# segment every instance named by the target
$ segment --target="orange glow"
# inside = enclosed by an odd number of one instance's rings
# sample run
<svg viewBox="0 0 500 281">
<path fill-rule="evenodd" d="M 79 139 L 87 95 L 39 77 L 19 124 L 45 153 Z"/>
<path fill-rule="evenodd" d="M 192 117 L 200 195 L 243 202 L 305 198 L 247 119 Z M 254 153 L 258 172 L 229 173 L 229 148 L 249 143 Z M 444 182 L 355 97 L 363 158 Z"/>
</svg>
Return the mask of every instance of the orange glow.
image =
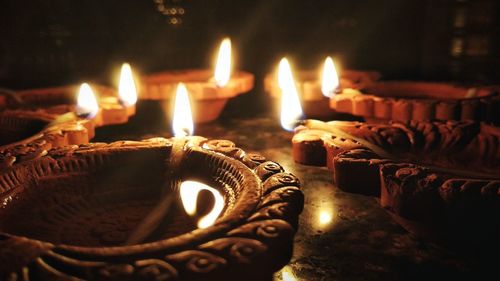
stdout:
<svg viewBox="0 0 500 281">
<path fill-rule="evenodd" d="M 231 42 L 229 38 L 225 38 L 221 43 L 220 46 L 217 59 L 215 70 L 214 78 L 216 82 L 217 86 L 222 87 L 226 86 L 230 79 L 231 75 Z"/>
<path fill-rule="evenodd" d="M 300 101 L 298 92 L 296 88 L 295 82 L 290 65 L 287 59 L 283 58 L 280 62 L 279 66 L 278 75 L 278 84 L 280 88 L 282 93 L 281 102 L 281 124 L 284 129 L 288 131 L 293 131 L 296 122 L 302 117 L 303 113 Z"/>
<path fill-rule="evenodd" d="M 214 196 L 215 202 L 214 206 L 210 212 L 206 215 L 199 219 L 197 226 L 200 228 L 206 228 L 214 224 L 214 223 L 222 211 L 224 207 L 224 201 L 223 197 L 218 190 L 199 182 L 191 181 L 183 181 L 180 186 L 180 194 L 182 203 L 186 213 L 192 216 L 196 215 L 196 211 L 197 199 L 199 194 L 202 190 L 206 190 L 210 192 Z"/>
<path fill-rule="evenodd" d="M 339 79 L 337 71 L 332 58 L 328 56 L 325 60 L 323 69 L 322 74 L 322 87 L 321 87 L 323 95 L 326 97 L 330 97 L 334 95 L 336 90 L 339 86 Z"/>
<path fill-rule="evenodd" d="M 137 101 L 137 92 L 131 68 L 127 62 L 122 65 L 119 86 L 119 97 L 121 102 L 126 106 L 134 106 Z"/>
<path fill-rule="evenodd" d="M 173 131 L 175 137 L 183 137 L 188 136 L 193 134 L 194 130 L 193 120 L 192 115 L 188 92 L 184 84 L 180 83 L 177 88 L 174 107 L 173 124 Z"/>
<path fill-rule="evenodd" d="M 321 210 L 319 214 L 318 220 L 320 225 L 325 225 L 329 224 L 332 220 L 332 213 L 329 211 L 325 210 Z"/>
<path fill-rule="evenodd" d="M 92 118 L 96 116 L 99 110 L 99 106 L 96 98 L 91 88 L 88 83 L 83 83 L 80 87 L 77 99 L 77 106 L 76 110 L 78 116 L 84 116 L 88 118 Z"/>
</svg>

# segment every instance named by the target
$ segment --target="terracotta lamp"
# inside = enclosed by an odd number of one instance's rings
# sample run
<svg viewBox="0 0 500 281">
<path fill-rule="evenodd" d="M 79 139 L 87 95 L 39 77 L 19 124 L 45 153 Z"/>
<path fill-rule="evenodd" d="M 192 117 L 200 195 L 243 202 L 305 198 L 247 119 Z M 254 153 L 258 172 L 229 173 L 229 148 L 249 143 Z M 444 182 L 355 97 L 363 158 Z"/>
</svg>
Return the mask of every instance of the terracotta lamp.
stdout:
<svg viewBox="0 0 500 281">
<path fill-rule="evenodd" d="M 419 121 L 434 120 L 464 120 L 487 121 L 500 121 L 499 111 L 500 107 L 500 96 L 491 88 L 470 88 L 444 83 L 416 82 L 392 81 L 394 82 L 378 82 L 357 90 L 347 89 L 331 98 L 330 103 L 331 108 L 337 111 L 364 117 L 367 121 L 385 121 L 389 120 L 404 121 L 415 120 Z"/>
<path fill-rule="evenodd" d="M 199 69 L 194 70 L 172 71 L 167 71 L 148 75 L 142 77 L 142 84 L 141 99 L 158 100 L 162 100 L 171 101 L 174 95 L 177 85 L 182 82 L 188 88 L 193 104 L 193 118 L 195 123 L 203 123 L 212 121 L 217 119 L 228 100 L 238 95 L 249 92 L 253 88 L 254 82 L 254 75 L 243 71 L 232 71 L 231 56 L 231 44 L 229 39 L 224 39 L 219 50 L 215 71 Z"/>
<path fill-rule="evenodd" d="M 379 79 L 380 75 L 376 72 L 370 72 L 350 70 L 342 70 L 339 76 L 332 58 L 328 57 L 325 61 L 321 71 L 296 71 L 294 77 L 297 91 L 299 94 L 305 115 L 310 118 L 321 118 L 332 117 L 336 112 L 329 107 L 329 98 L 335 95 L 345 88 L 352 88 L 356 89 L 364 87 Z M 284 69 L 285 65 L 289 65 L 288 60 L 285 58 L 281 60 L 277 73 L 269 74 L 265 77 L 264 83 L 265 91 L 269 93 L 273 99 L 280 99 L 282 92 L 282 86 L 280 86 L 280 73 L 287 70 Z"/>
<path fill-rule="evenodd" d="M 175 137 L 170 139 L 156 138 L 140 141 L 120 141 L 112 143 L 87 143 L 90 131 L 85 126 L 95 119 L 61 119 L 26 139 L 0 147 L 0 198 L 3 206 L 0 210 L 0 280 L 152 280 L 265 280 L 289 261 L 292 253 L 293 237 L 297 229 L 298 217 L 303 207 L 303 198 L 298 178 L 284 171 L 280 165 L 259 155 L 247 153 L 228 140 L 208 140 L 202 137 L 192 136 L 193 127 L 188 96 L 186 88 L 182 84 L 178 87 L 173 127 Z M 31 128 L 31 123 L 49 117 L 46 122 L 53 122 L 52 115 L 46 113 L 51 107 L 31 111 L 33 119 L 27 119 L 23 113 L 12 114 L 0 129 L 2 134 L 9 122 Z M 90 116 L 96 112 L 81 111 L 80 115 Z M 54 94 L 50 98 L 40 95 L 46 101 L 59 96 Z M 82 104 L 95 104 L 95 99 Z"/>
<path fill-rule="evenodd" d="M 3 145 L 41 134 L 52 135 L 54 146 L 85 143 L 89 141 L 94 135 L 94 127 L 124 123 L 128 121 L 129 117 L 135 113 L 135 97 L 129 98 L 119 97 L 114 90 L 106 87 L 84 83 L 80 86 L 69 86 L 21 91 L 16 93 L 2 96 L 4 110 L 0 112 L 1 137 Z M 98 94 L 99 98 L 95 98 L 94 91 Z M 127 103 L 123 99 L 128 99 Z"/>
<path fill-rule="evenodd" d="M 325 122 L 314 120 L 306 120 L 296 130 L 293 140 L 293 157 L 296 162 L 308 165 L 328 166 L 332 173 L 336 185 L 345 191 L 375 196 L 379 196 L 381 205 L 392 213 L 397 220 L 410 230 L 425 235 L 432 234 L 447 235 L 451 233 L 450 240 L 462 239 L 468 242 L 478 239 L 495 241 L 498 236 L 500 227 L 497 219 L 500 213 L 500 128 L 481 123 L 466 121 L 419 122 L 383 124 L 369 124 L 357 122 L 337 121 Z"/>
</svg>

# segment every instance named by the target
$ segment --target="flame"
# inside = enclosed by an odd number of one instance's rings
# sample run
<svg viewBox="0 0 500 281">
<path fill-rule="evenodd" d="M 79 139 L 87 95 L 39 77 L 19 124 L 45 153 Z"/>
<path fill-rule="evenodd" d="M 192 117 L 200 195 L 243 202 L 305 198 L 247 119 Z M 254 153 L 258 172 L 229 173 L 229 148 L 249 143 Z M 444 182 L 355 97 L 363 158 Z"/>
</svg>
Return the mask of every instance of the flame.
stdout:
<svg viewBox="0 0 500 281">
<path fill-rule="evenodd" d="M 278 75 L 278 83 L 280 88 L 282 92 L 281 105 L 281 124 L 284 129 L 289 131 L 293 131 L 296 122 L 301 118 L 303 113 L 295 83 L 289 63 L 287 59 L 283 58 L 280 62 L 279 66 Z"/>
<path fill-rule="evenodd" d="M 131 67 L 127 62 L 122 65 L 119 86 L 119 97 L 121 102 L 126 106 L 130 106 L 134 105 L 137 101 L 137 92 L 133 77 Z"/>
<path fill-rule="evenodd" d="M 321 87 L 323 95 L 326 97 L 330 97 L 335 94 L 336 89 L 339 87 L 339 77 L 332 58 L 328 56 L 325 60 L 322 75 L 322 87 Z"/>
<path fill-rule="evenodd" d="M 84 116 L 88 118 L 92 118 L 96 116 L 99 110 L 99 106 L 96 98 L 90 86 L 86 83 L 82 83 L 80 87 L 77 99 L 77 106 L 76 110 L 78 116 Z"/>
<path fill-rule="evenodd" d="M 188 92 L 184 84 L 180 83 L 177 88 L 174 107 L 173 124 L 174 137 L 184 137 L 193 134 L 194 128 L 191 109 Z"/>
<path fill-rule="evenodd" d="M 220 46 L 216 64 L 214 77 L 216 82 L 217 86 L 224 87 L 229 82 L 231 74 L 231 42 L 229 38 L 225 38 L 221 43 Z"/>
<path fill-rule="evenodd" d="M 193 181 L 183 181 L 180 186 L 180 194 L 182 203 L 185 210 L 190 216 L 194 216 L 196 213 L 196 208 L 198 195 L 202 190 L 206 190 L 212 193 L 215 199 L 215 203 L 214 206 L 210 212 L 199 220 L 197 224 L 199 228 L 206 228 L 214 224 L 215 221 L 218 217 L 222 211 L 224 207 L 224 200 L 222 196 L 219 191 L 211 187 L 199 182 Z"/>
</svg>

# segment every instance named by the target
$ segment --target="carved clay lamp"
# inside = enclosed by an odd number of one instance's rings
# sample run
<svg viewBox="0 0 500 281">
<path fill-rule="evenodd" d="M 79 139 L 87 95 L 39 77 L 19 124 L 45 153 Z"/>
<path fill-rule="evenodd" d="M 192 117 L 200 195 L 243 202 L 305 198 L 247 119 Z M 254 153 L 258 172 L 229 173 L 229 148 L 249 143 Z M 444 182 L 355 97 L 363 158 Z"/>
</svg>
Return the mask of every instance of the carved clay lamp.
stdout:
<svg viewBox="0 0 500 281">
<path fill-rule="evenodd" d="M 450 235 L 445 240 L 462 240 L 468 243 L 474 240 L 495 241 L 499 233 L 500 225 L 497 219 L 500 213 L 500 128 L 485 124 L 466 121 L 393 123 L 389 124 L 371 124 L 341 121 L 322 122 L 315 120 L 305 120 L 302 126 L 297 127 L 293 142 L 294 161 L 309 165 L 327 165 L 333 174 L 335 183 L 340 189 L 350 192 L 379 196 L 381 205 L 392 213 L 397 221 L 410 230 L 425 235 Z"/>
<path fill-rule="evenodd" d="M 2 147 L 0 163 L 0 195 L 3 205 L 0 209 L 0 280 L 72 280 L 76 278 L 89 280 L 263 280 L 288 262 L 292 253 L 293 238 L 303 204 L 303 197 L 296 177 L 284 171 L 280 165 L 255 154 L 248 154 L 228 140 L 208 140 L 202 137 L 190 136 L 192 129 L 188 92 L 184 86 L 180 84 L 177 94 L 173 127 L 176 137 L 169 139 L 157 138 L 140 141 L 120 141 L 109 144 L 92 143 L 51 148 L 45 145 L 54 141 L 51 133 L 40 134 L 28 140 Z"/>
<path fill-rule="evenodd" d="M 378 80 L 380 75 L 375 72 L 369 72 L 349 70 L 343 70 L 339 76 L 332 58 L 328 57 L 325 60 L 322 71 L 298 71 L 294 80 L 299 94 L 305 115 L 312 118 L 324 118 L 333 116 L 335 112 L 329 106 L 329 98 L 335 95 L 344 88 L 361 88 Z M 268 74 L 265 78 L 264 83 L 265 91 L 269 93 L 272 98 L 279 99 L 281 95 L 281 90 L 279 82 L 279 67 L 277 74 Z"/>
<path fill-rule="evenodd" d="M 374 83 L 359 90 L 347 89 L 331 98 L 330 103 L 331 108 L 339 112 L 347 113 L 363 117 L 368 121 L 378 122 L 392 120 L 401 121 L 456 120 L 498 121 L 500 117 L 498 110 L 500 106 L 500 98 L 494 90 L 486 88 L 468 88 L 445 83 L 391 81 L 393 82 L 380 82 Z"/>
<path fill-rule="evenodd" d="M 169 71 L 151 74 L 142 77 L 142 87 L 141 98 L 152 100 L 171 100 L 175 93 L 175 89 L 180 82 L 184 83 L 191 94 L 193 105 L 193 118 L 195 123 L 203 123 L 212 121 L 217 119 L 228 100 L 240 94 L 247 93 L 253 88 L 254 82 L 254 75 L 243 71 L 232 71 L 231 58 L 231 41 L 227 38 L 222 41 L 219 51 L 215 71 L 196 69 L 198 70 Z"/>
<path fill-rule="evenodd" d="M 101 126 L 126 123 L 131 115 L 135 114 L 135 104 L 137 96 L 129 64 L 125 64 L 122 68 L 119 95 L 112 89 L 97 85 L 90 85 L 85 83 L 80 86 L 68 86 L 42 89 L 26 90 L 1 96 L 0 105 L 4 110 L 0 112 L 0 132 L 2 144 L 7 144 L 27 138 L 37 137 L 40 133 L 50 135 L 52 140 L 47 145 L 56 146 L 86 143 L 94 136 L 94 129 Z M 94 91 L 98 92 L 99 98 L 96 97 Z"/>
</svg>

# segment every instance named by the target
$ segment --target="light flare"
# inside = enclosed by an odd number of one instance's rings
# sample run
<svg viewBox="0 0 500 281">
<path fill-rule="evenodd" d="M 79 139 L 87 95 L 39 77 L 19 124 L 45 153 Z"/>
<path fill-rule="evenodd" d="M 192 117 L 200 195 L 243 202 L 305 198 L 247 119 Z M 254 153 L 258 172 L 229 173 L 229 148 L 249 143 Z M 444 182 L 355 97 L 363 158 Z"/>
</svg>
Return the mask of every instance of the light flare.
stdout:
<svg viewBox="0 0 500 281">
<path fill-rule="evenodd" d="M 319 214 L 318 220 L 320 225 L 324 225 L 329 224 L 332 220 L 332 216 L 331 212 L 325 210 L 321 210 Z"/>
</svg>

